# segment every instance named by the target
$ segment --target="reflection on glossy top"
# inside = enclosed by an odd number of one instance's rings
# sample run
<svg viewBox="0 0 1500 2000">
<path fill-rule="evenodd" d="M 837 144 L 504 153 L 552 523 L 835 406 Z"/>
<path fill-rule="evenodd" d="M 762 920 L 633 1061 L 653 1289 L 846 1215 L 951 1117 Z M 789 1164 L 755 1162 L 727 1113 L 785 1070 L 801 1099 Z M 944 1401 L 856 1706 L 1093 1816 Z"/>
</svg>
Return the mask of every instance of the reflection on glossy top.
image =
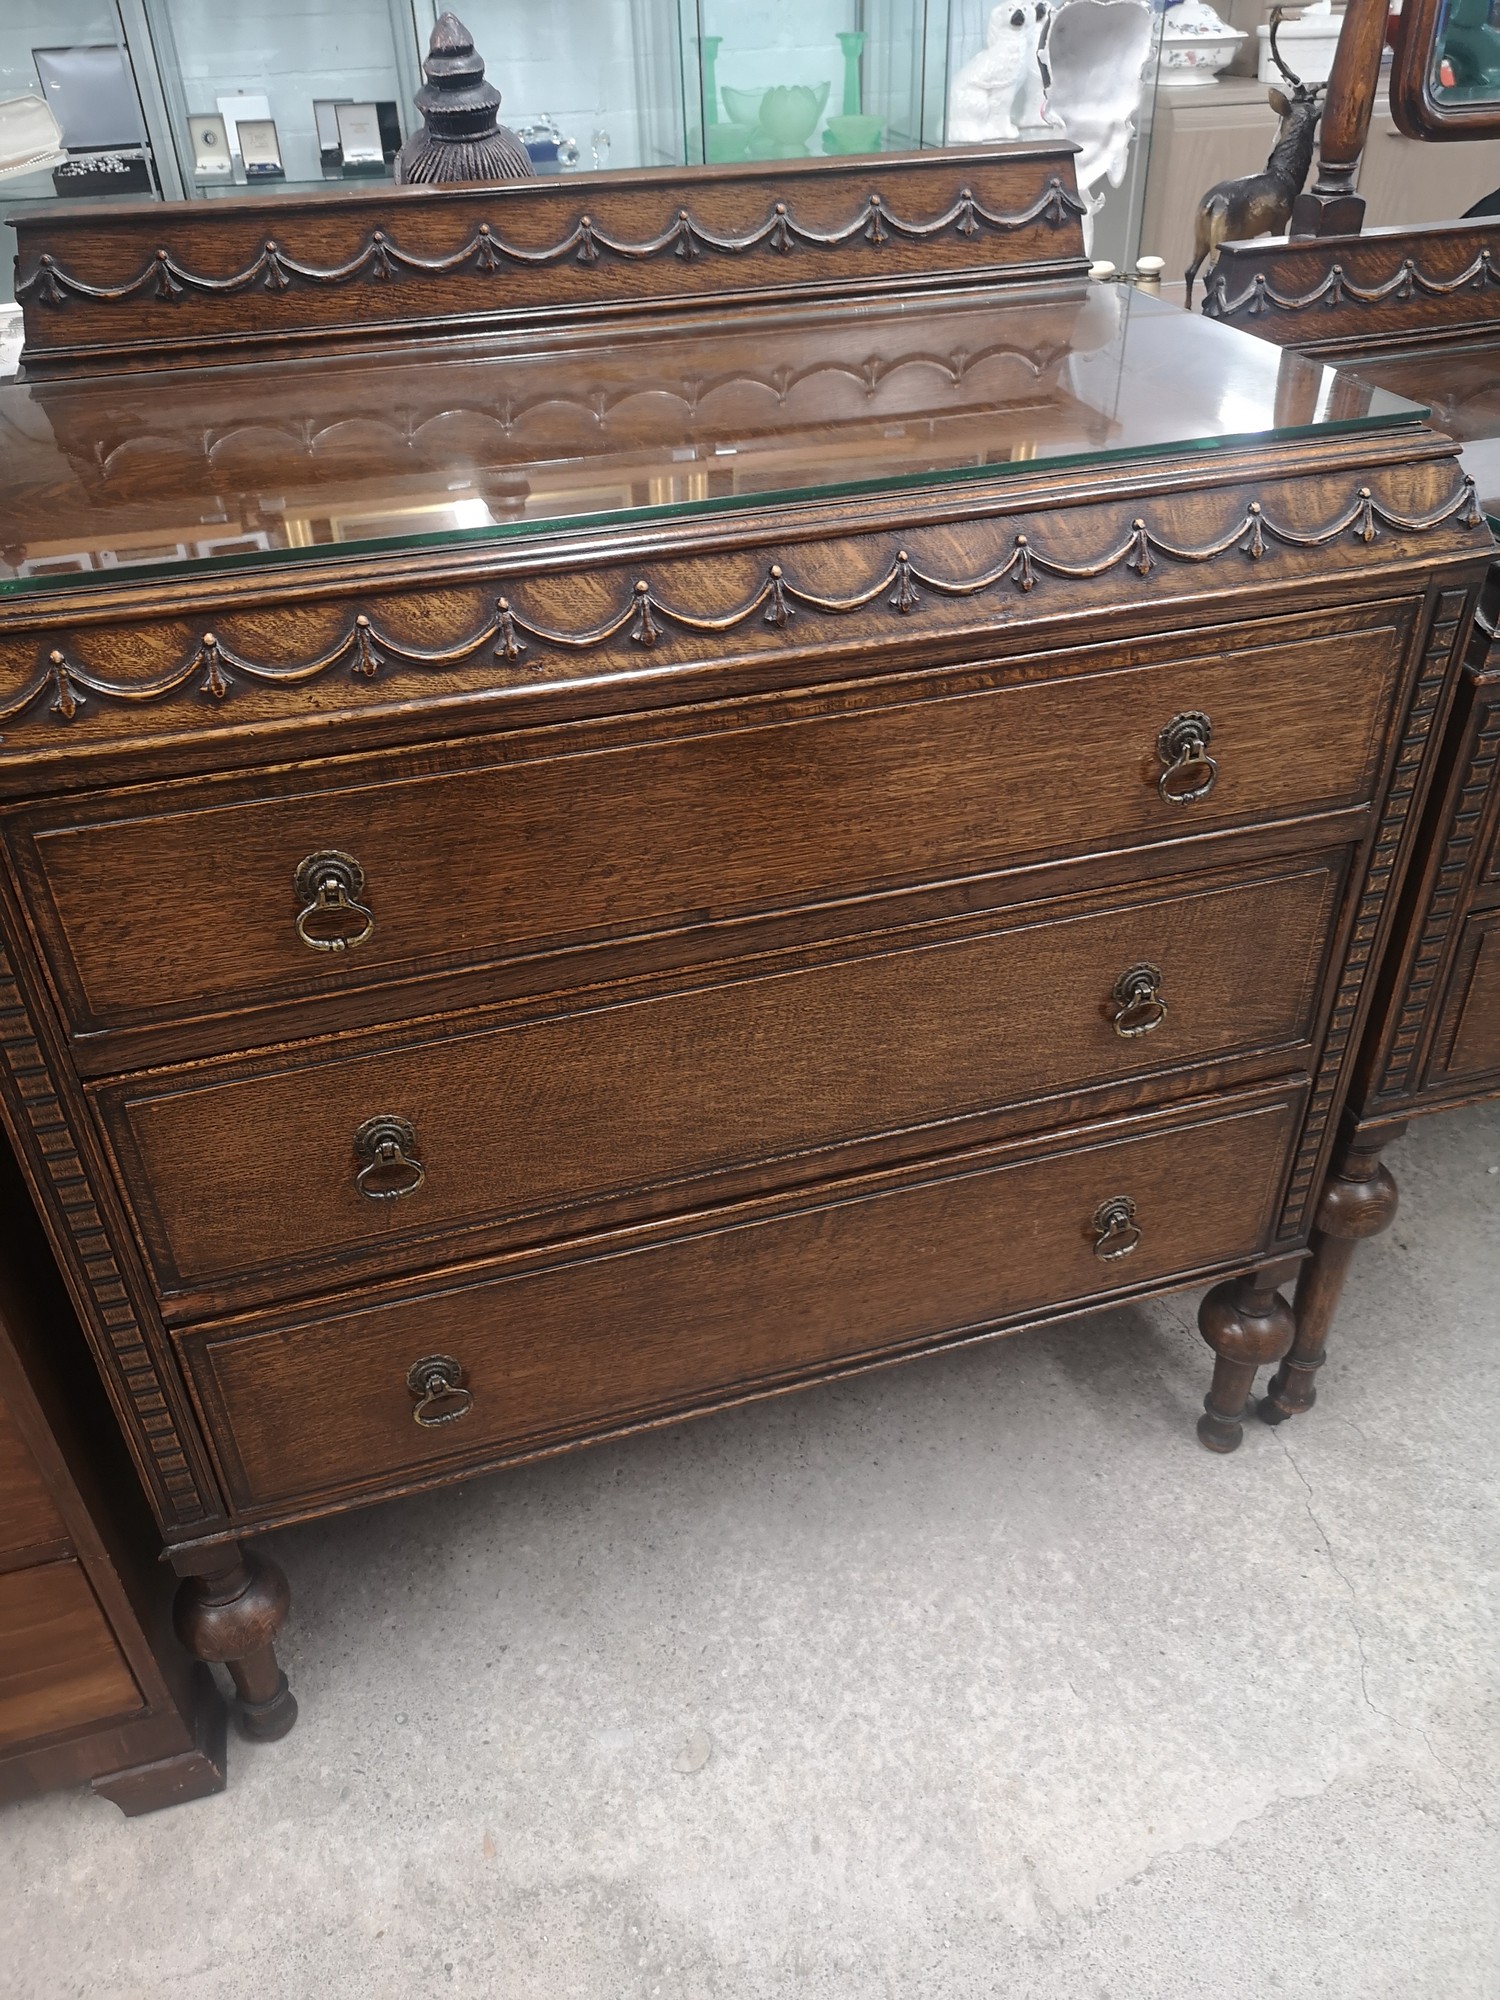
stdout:
<svg viewBox="0 0 1500 2000">
<path fill-rule="evenodd" d="M 279 565 L 331 550 L 506 540 L 559 527 L 978 477 L 1036 465 L 1215 447 L 1229 441 L 1411 422 L 1421 413 L 1385 390 L 1118 286 L 1064 285 L 1001 298 L 746 312 L 724 322 L 615 327 L 212 370 L 6 385 L 0 389 L 0 594 L 103 581 L 117 569 Z"/>
<path fill-rule="evenodd" d="M 1444 0 L 1434 40 L 1431 81 L 1439 101 L 1458 103 L 1494 103 L 1500 100 L 1500 32 L 1491 24 L 1489 0 Z"/>
<path fill-rule="evenodd" d="M 1405 352 L 1350 364 L 1370 384 L 1429 406 L 1433 424 L 1461 442 L 1463 468 L 1475 481 L 1480 503 L 1492 517 L 1500 513 L 1500 342 L 1481 342 Z"/>
</svg>

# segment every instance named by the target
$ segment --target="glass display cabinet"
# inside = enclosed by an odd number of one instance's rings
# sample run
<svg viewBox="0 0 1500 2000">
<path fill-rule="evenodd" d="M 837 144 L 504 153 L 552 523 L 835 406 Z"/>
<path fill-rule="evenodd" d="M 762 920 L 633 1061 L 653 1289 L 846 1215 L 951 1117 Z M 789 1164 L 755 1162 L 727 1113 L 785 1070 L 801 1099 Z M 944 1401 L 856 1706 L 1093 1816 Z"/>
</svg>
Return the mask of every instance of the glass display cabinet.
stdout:
<svg viewBox="0 0 1500 2000">
<path fill-rule="evenodd" d="M 686 74 L 677 0 L 565 0 L 543 7 L 517 7 L 512 0 L 471 0 L 461 14 L 486 62 L 488 79 L 502 92 L 501 121 L 521 136 L 539 173 L 625 169 L 682 163 L 689 160 Z M 413 46 L 424 49 L 442 6 L 435 0 L 408 0 Z"/>
<path fill-rule="evenodd" d="M 144 0 L 183 185 L 194 196 L 223 197 L 246 187 L 308 187 L 357 175 L 390 178 L 390 165 L 405 135 L 420 74 L 409 0 L 341 0 L 315 8 L 284 0 L 257 0 L 229 11 L 215 0 Z M 352 106 L 372 107 L 374 131 L 362 158 L 345 160 L 338 113 Z M 258 151 L 242 137 L 241 126 L 270 124 Z"/>
<path fill-rule="evenodd" d="M 813 0 L 794 11 L 774 4 L 741 5 L 741 0 L 704 0 L 681 7 L 685 71 L 697 81 L 690 107 L 689 155 L 712 162 L 761 157 L 793 157 L 809 152 L 862 154 L 944 142 L 946 51 L 942 34 L 948 7 L 901 4 L 901 0 Z"/>
<path fill-rule="evenodd" d="M 1390 68 L 1390 108 L 1406 141 L 1471 141 L 1468 163 L 1449 145 L 1416 144 L 1411 153 L 1433 156 L 1452 203 L 1444 219 L 1388 224 L 1368 209 L 1361 163 L 1373 129 L 1386 24 L 1384 0 L 1351 0 L 1323 116 L 1316 175 L 1302 199 L 1306 227 L 1297 235 L 1224 244 L 1205 313 L 1284 349 L 1335 361 L 1391 393 L 1419 394 L 1439 432 L 1456 440 L 1478 513 L 1500 530 L 1500 246 L 1500 173 L 1482 163 L 1500 138 L 1500 38 L 1485 0 L 1404 0 Z M 1399 921 L 1388 943 L 1338 1140 L 1319 1200 L 1312 1256 L 1297 1284 L 1295 1336 L 1259 1412 L 1273 1425 L 1312 1410 L 1347 1274 L 1360 1242 L 1388 1228 L 1398 1212 L 1398 1188 L 1383 1156 L 1414 1118 L 1500 1096 L 1500 564 L 1490 570 L 1445 715 L 1439 710 L 1438 784 L 1421 820 Z"/>
<path fill-rule="evenodd" d="M 55 121 L 65 161 L 0 179 L 0 298 L 9 299 L 16 238 L 4 218 L 63 199 L 131 200 L 183 193 L 173 161 L 159 162 L 155 139 L 164 135 L 168 121 L 143 16 L 131 0 L 7 0 L 0 8 L 0 108 L 13 99 L 42 98 Z"/>
<path fill-rule="evenodd" d="M 1057 16 L 1044 0 L 997 8 L 991 0 L 657 0 L 553 0 L 545 7 L 520 7 L 512 0 L 468 0 L 462 12 L 503 100 L 502 119 L 520 135 L 540 175 L 900 151 L 994 138 L 1050 129 L 1039 82 L 1028 108 L 1016 93 L 1024 66 L 1037 75 Z M 0 180 L 0 216 L 64 198 L 230 200 L 360 179 L 385 180 L 415 117 L 412 104 L 441 0 L 326 0 L 318 7 L 254 0 L 227 10 L 218 0 L 8 0 L 0 15 L 0 100 L 40 96 L 60 119 L 66 165 Z M 1093 253 L 1125 268 L 1137 254 L 1160 41 L 1146 0 L 1063 0 L 1072 27 L 1087 9 L 1108 28 L 1129 15 L 1138 23 L 1140 88 L 1126 135 L 1094 193 Z M 9 298 L 15 239 L 7 229 L 0 245 L 0 297 Z M 991 125 L 973 129 L 974 89 L 998 110 Z"/>
</svg>

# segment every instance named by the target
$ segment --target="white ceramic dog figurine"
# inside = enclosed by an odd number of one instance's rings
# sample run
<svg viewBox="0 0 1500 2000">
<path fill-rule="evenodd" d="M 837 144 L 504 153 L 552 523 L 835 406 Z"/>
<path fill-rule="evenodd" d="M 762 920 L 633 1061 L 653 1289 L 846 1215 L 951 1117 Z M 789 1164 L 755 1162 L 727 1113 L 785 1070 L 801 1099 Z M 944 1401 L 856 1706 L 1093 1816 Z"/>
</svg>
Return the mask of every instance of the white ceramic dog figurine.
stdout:
<svg viewBox="0 0 1500 2000">
<path fill-rule="evenodd" d="M 1046 88 L 1039 51 L 1052 11 L 1051 0 L 1031 0 L 1027 30 L 1029 43 L 1028 57 L 1023 65 L 1013 108 L 1014 122 L 1022 136 L 1040 135 L 1057 128 L 1061 122 L 1046 106 Z"/>
<path fill-rule="evenodd" d="M 950 92 L 947 137 L 950 144 L 1013 139 L 1018 135 L 1013 111 L 1027 66 L 1035 67 L 1037 25 L 1033 13 L 1033 0 L 1002 0 L 990 13 L 985 47 L 957 73 Z"/>
</svg>

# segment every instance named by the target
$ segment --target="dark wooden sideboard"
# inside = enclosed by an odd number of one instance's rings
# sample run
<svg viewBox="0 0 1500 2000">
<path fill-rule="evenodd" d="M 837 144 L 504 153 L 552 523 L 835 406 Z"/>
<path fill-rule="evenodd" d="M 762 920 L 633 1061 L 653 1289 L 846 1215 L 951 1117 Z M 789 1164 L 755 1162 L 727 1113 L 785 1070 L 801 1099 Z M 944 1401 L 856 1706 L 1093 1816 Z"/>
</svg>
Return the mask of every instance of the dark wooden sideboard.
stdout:
<svg viewBox="0 0 1500 2000">
<path fill-rule="evenodd" d="M 0 917 L 6 952 L 3 1108 L 178 1571 L 183 1635 L 234 1673 L 252 1730 L 276 1734 L 294 1713 L 272 1649 L 286 1585 L 253 1543 L 264 1529 L 1112 1302 L 1208 1284 L 1200 1323 L 1215 1360 L 1200 1438 L 1234 1449 L 1257 1369 L 1282 1358 L 1294 1329 L 1279 1288 L 1300 1266 L 1493 541 L 1450 445 L 1393 396 L 1139 296 L 1086 283 L 1070 151 L 1021 145 L 996 151 L 614 178 L 569 184 L 244 203 L 206 216 L 116 209 L 107 236 L 77 213 L 19 223 L 27 379 L 0 395 Z"/>
<path fill-rule="evenodd" d="M 206 1667 L 190 1658 L 172 1632 L 173 1577 L 159 1563 L 159 1536 L 9 1149 L 0 1144 L 0 1802 L 86 1781 L 132 1816 L 218 1791 L 225 1785 L 225 1707 Z"/>
<path fill-rule="evenodd" d="M 1359 1243 L 1389 1227 L 1397 1212 L 1397 1185 L 1383 1155 L 1412 1117 L 1500 1096 L 1500 642 L 1500 573 L 1492 570 L 1468 645 L 1413 863 L 1379 982 L 1318 1214 L 1315 1251 L 1297 1287 L 1297 1336 L 1259 1408 L 1273 1424 L 1310 1408 L 1352 1255 Z M 1465 467 L 1489 516 L 1500 517 L 1500 220 L 1479 218 L 1415 228 L 1227 246 L 1205 307 L 1213 316 L 1276 343 L 1355 369 L 1363 378 L 1430 406 L 1434 423 L 1461 443 Z"/>
</svg>

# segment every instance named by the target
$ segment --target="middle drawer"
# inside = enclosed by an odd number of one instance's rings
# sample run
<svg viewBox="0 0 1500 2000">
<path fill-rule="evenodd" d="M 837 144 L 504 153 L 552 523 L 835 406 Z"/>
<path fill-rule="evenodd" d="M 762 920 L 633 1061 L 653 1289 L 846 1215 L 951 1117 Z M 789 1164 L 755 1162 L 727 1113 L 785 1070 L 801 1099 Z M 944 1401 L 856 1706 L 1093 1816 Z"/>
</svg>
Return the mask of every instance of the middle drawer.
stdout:
<svg viewBox="0 0 1500 2000">
<path fill-rule="evenodd" d="M 1023 910 L 861 939 L 788 964 L 783 958 L 628 995 L 578 992 L 460 1033 L 324 1043 L 253 1061 L 222 1060 L 96 1086 L 93 1095 L 167 1315 L 178 1320 L 425 1262 L 436 1242 L 445 1261 L 508 1240 L 539 1240 L 624 1215 L 698 1205 L 749 1186 L 841 1171 L 847 1166 L 973 1140 L 972 1120 L 1018 1105 L 1263 1051 L 1285 1052 L 1309 1041 L 1347 858 L 1343 851 L 1229 882 Z"/>
</svg>

